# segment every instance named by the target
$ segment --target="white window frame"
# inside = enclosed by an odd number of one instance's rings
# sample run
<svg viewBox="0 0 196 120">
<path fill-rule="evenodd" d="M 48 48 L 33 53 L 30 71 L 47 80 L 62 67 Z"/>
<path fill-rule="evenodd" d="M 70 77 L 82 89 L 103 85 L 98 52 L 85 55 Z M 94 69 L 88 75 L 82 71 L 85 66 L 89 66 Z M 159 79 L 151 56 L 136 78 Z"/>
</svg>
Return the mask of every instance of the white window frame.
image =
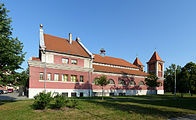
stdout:
<svg viewBox="0 0 196 120">
<path fill-rule="evenodd" d="M 54 81 L 59 81 L 59 75 L 60 74 L 56 73 L 54 75 Z"/>
<path fill-rule="evenodd" d="M 71 75 L 71 82 L 77 82 L 77 75 Z M 73 79 L 74 76 L 76 79 Z"/>
<path fill-rule="evenodd" d="M 47 73 L 47 80 L 51 80 L 52 78 L 52 74 L 51 73 Z"/>
<path fill-rule="evenodd" d="M 44 79 L 44 75 L 43 72 L 40 72 L 40 80 L 45 80 Z M 42 79 L 41 78 L 42 75 Z"/>
<path fill-rule="evenodd" d="M 66 74 L 62 74 L 62 80 L 63 82 L 67 82 L 68 80 L 68 75 Z M 65 80 L 64 76 L 67 76 L 67 80 Z"/>
<path fill-rule="evenodd" d="M 62 58 L 62 63 L 65 64 L 69 64 L 69 59 L 67 58 Z"/>
<path fill-rule="evenodd" d="M 78 64 L 78 60 L 74 59 L 71 59 L 71 64 L 77 65 Z"/>
</svg>

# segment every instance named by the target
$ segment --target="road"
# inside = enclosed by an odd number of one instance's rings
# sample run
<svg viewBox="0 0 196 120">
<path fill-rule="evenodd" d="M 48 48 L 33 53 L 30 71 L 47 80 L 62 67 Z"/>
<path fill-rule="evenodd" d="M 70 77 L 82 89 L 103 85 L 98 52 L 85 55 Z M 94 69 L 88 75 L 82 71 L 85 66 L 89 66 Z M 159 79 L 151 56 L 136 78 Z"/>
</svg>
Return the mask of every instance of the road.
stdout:
<svg viewBox="0 0 196 120">
<path fill-rule="evenodd" d="M 24 96 L 19 96 L 21 97 L 17 96 L 20 94 L 16 92 L 12 92 L 14 93 L 2 94 L 0 94 L 0 100 L 23 100 L 28 99 L 28 98 Z"/>
</svg>

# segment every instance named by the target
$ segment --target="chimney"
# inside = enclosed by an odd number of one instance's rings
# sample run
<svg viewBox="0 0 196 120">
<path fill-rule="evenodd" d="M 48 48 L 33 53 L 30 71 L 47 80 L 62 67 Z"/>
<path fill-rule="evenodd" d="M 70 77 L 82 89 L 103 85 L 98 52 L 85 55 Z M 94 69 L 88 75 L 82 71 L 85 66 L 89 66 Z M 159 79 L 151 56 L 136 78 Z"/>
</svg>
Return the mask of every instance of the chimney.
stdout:
<svg viewBox="0 0 196 120">
<path fill-rule="evenodd" d="M 69 43 L 72 44 L 72 33 L 69 33 Z"/>
</svg>

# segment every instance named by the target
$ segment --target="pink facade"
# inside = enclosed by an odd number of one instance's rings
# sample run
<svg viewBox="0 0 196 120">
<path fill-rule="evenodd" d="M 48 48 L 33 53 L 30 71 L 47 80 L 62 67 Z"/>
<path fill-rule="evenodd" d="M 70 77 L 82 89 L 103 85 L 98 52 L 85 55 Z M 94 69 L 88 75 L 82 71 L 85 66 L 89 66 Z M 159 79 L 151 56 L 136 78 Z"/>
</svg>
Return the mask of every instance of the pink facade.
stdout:
<svg viewBox="0 0 196 120">
<path fill-rule="evenodd" d="M 106 57 L 90 53 L 83 45 L 78 38 L 74 41 L 70 39 L 65 39 L 45 34 L 44 35 L 41 27 L 40 32 L 40 47 L 39 58 L 32 58 L 28 61 L 29 67 L 30 76 L 29 81 L 29 98 L 33 98 L 37 94 L 42 91 L 45 90 L 53 92 L 64 93 L 69 94 L 66 96 L 73 96 L 71 95 L 82 96 L 90 96 L 94 93 L 100 93 L 102 88 L 94 84 L 94 79 L 103 75 L 105 75 L 110 81 L 115 82 L 104 87 L 104 90 L 107 91 L 107 96 L 114 91 L 116 92 L 115 95 L 119 95 L 123 92 L 123 93 L 127 95 L 142 95 L 151 93 L 147 91 L 155 90 L 145 85 L 145 78 L 150 74 L 143 72 L 143 67 L 144 67 L 138 59 L 132 64 L 125 60 L 111 57 Z M 163 62 L 160 58 L 156 52 L 154 54 L 148 63 L 148 68 L 149 72 L 155 72 L 159 78 L 160 86 L 154 89 L 159 91 L 157 93 L 164 94 L 163 87 Z M 161 62 L 162 66 L 162 70 L 158 72 L 157 61 Z M 42 58 L 46 58 L 46 60 L 42 60 Z"/>
<path fill-rule="evenodd" d="M 87 72 L 74 71 L 66 70 L 50 69 L 47 68 L 46 73 L 51 73 L 52 76 L 50 81 L 47 80 L 46 84 L 46 88 L 55 89 L 85 89 L 89 89 L 89 83 L 88 79 L 89 77 L 89 73 Z M 30 78 L 29 87 L 32 88 L 42 88 L 44 87 L 44 83 L 45 77 L 44 68 L 32 67 L 30 67 Z M 70 79 L 71 75 L 77 75 L 77 79 L 80 80 L 80 76 L 83 76 L 84 78 L 84 82 L 78 82 L 72 83 Z M 68 81 L 66 82 L 62 82 L 62 75 L 64 74 L 68 75 Z M 59 81 L 54 81 L 54 74 L 59 74 Z M 44 73 L 43 80 L 40 80 L 40 73 Z"/>
<path fill-rule="evenodd" d="M 63 57 L 65 56 L 54 55 L 54 63 L 57 64 L 64 64 L 69 65 L 76 66 L 84 67 L 84 60 L 82 59 L 71 57 Z M 66 63 L 62 63 L 62 59 L 64 58 L 64 59 L 68 59 L 69 63 L 67 64 Z M 71 64 L 71 60 L 77 60 L 77 65 Z"/>
</svg>

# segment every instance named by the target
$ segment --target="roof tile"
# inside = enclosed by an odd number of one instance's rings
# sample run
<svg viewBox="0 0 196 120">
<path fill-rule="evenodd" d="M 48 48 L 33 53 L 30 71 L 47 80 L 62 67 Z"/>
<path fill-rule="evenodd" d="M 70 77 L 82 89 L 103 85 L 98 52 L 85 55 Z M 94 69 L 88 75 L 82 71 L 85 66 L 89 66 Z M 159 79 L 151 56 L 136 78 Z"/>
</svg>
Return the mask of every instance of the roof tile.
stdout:
<svg viewBox="0 0 196 120">
<path fill-rule="evenodd" d="M 159 61 L 163 61 L 157 53 L 156 50 L 153 55 L 149 61 L 148 63 L 151 62 Z"/>
<path fill-rule="evenodd" d="M 90 56 L 83 48 L 78 42 L 73 40 L 72 43 L 73 44 L 69 44 L 68 40 L 63 38 L 58 37 L 46 34 L 44 34 L 44 39 L 46 47 L 46 50 L 50 50 L 59 52 L 63 52 L 64 53 L 76 55 L 86 57 L 90 57 Z"/>
<path fill-rule="evenodd" d="M 115 65 L 127 67 L 138 68 L 138 67 L 125 60 L 118 58 L 117 58 L 106 56 L 103 57 L 103 56 L 96 54 L 92 54 L 94 55 L 94 59 L 93 62 L 98 63 L 102 63 L 106 64 Z"/>
<path fill-rule="evenodd" d="M 123 74 L 136 75 L 146 76 L 150 74 L 143 72 L 139 70 L 134 70 L 119 68 L 110 67 L 98 65 L 93 65 L 94 71 L 104 72 L 117 73 Z"/>
</svg>

